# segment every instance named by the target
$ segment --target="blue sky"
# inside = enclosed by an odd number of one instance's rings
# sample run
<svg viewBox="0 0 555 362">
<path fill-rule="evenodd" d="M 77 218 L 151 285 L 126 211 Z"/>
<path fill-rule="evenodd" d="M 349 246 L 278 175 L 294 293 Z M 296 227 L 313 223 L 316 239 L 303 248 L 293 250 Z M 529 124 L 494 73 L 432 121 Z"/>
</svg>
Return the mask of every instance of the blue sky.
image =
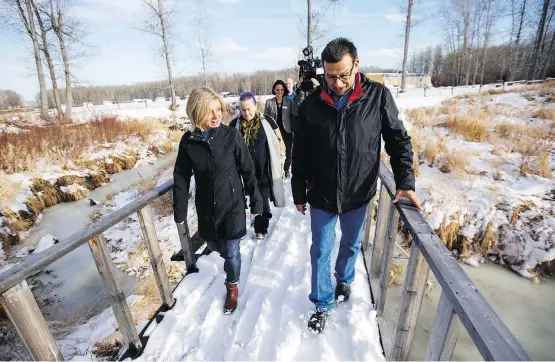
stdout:
<svg viewBox="0 0 555 362">
<path fill-rule="evenodd" d="M 299 30 L 306 11 L 306 0 L 269 1 L 265 0 L 202 0 L 205 7 L 214 51 L 214 63 L 210 70 L 229 73 L 292 67 L 296 62 L 305 41 Z M 93 46 L 85 58 L 79 59 L 74 70 L 75 79 L 83 85 L 128 84 L 139 82 L 162 79 L 166 76 L 164 62 L 159 54 L 157 41 L 153 36 L 137 30 L 147 11 L 139 0 L 72 0 L 71 15 L 82 22 L 88 34 L 84 40 Z M 401 62 L 404 28 L 404 19 L 399 10 L 401 0 L 343 0 L 328 11 L 321 25 L 328 30 L 326 41 L 338 36 L 349 37 L 357 46 L 362 64 L 386 67 L 399 67 Z M 0 35 L 0 89 L 13 89 L 30 101 L 38 91 L 38 82 L 32 69 L 33 59 L 26 38 L 19 38 L 4 30 Z M 175 10 L 174 67 L 174 76 L 180 76 L 199 73 L 200 67 L 189 46 L 193 32 L 190 0 L 168 0 Z M 442 31 L 432 19 L 428 19 L 412 31 L 411 49 L 416 50 L 430 45 L 443 44 Z M 438 0 L 425 0 L 415 14 L 430 13 Z"/>
</svg>

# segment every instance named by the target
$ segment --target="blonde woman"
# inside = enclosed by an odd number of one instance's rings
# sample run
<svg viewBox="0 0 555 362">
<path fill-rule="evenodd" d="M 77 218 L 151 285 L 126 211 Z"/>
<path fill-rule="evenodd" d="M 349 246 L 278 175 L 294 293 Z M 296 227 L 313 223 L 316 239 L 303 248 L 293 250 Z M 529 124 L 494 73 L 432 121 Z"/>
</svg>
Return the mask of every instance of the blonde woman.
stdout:
<svg viewBox="0 0 555 362">
<path fill-rule="evenodd" d="M 285 207 L 285 200 L 283 182 L 281 170 L 281 162 L 280 151 L 284 146 L 278 126 L 272 118 L 257 111 L 257 101 L 252 92 L 244 92 L 239 100 L 240 115 L 230 123 L 230 127 L 240 130 L 254 164 L 256 177 L 263 202 L 263 213 L 254 219 L 254 229 L 257 239 L 263 239 L 268 231 L 269 221 L 272 216 L 270 206 L 270 199 L 276 207 Z"/>
<path fill-rule="evenodd" d="M 191 176 L 194 172 L 196 188 L 195 202 L 198 218 L 198 232 L 207 243 L 208 248 L 214 251 L 218 251 L 224 260 L 227 294 L 224 306 L 224 314 L 230 314 L 236 309 L 238 300 L 238 287 L 241 265 L 240 240 L 246 233 L 245 197 L 243 187 L 249 196 L 251 213 L 254 217 L 262 212 L 262 201 L 257 185 L 254 166 L 247 147 L 239 131 L 220 123 L 225 106 L 222 100 L 210 87 L 194 88 L 189 97 L 186 109 L 187 114 L 194 127 L 193 131 L 186 132 L 181 139 L 174 171 L 173 207 L 175 223 L 183 223 L 187 220 L 188 200 Z"/>
</svg>

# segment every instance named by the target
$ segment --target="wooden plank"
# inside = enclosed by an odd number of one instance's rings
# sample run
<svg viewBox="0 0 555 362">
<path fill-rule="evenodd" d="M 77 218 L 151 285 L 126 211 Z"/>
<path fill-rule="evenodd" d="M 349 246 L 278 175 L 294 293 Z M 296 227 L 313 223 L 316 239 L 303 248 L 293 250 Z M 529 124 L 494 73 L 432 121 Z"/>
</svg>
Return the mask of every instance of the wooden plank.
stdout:
<svg viewBox="0 0 555 362">
<path fill-rule="evenodd" d="M 67 254 L 118 223 L 166 193 L 173 187 L 173 179 L 142 196 L 134 200 L 127 205 L 110 214 L 98 221 L 82 229 L 48 249 L 38 254 L 30 255 L 21 263 L 0 274 L 0 294 L 11 288 L 23 280 L 35 274 L 43 268 Z"/>
<path fill-rule="evenodd" d="M 384 315 L 380 317 L 377 317 L 378 325 L 383 347 L 384 356 L 389 356 L 391 352 L 393 344 L 393 336 L 394 328 L 387 316 Z"/>
<path fill-rule="evenodd" d="M 389 213 L 389 220 L 387 230 L 385 250 L 382 257 L 381 264 L 381 269 L 379 281 L 379 296 L 376 304 L 377 316 L 381 316 L 384 310 L 387 290 L 389 285 L 389 272 L 392 258 L 395 246 L 395 241 L 397 234 L 397 230 L 399 222 L 399 212 L 392 206 Z"/>
<path fill-rule="evenodd" d="M 0 303 L 16 330 L 19 336 L 30 356 L 37 361 L 62 361 L 63 357 L 57 344 L 49 329 L 36 301 L 26 281 L 24 280 L 1 295 L 0 296 Z"/>
<path fill-rule="evenodd" d="M 194 250 L 191 239 L 188 227 L 186 220 L 183 224 L 176 224 L 183 252 L 184 252 L 184 259 L 187 269 L 196 269 L 196 264 L 194 256 Z"/>
<path fill-rule="evenodd" d="M 392 206 L 390 197 L 384 187 L 382 186 L 380 193 L 376 228 L 375 232 L 371 262 L 370 276 L 371 278 L 380 279 L 381 263 L 383 252 L 385 245 L 385 240 L 387 231 L 387 227 L 389 219 L 389 213 Z"/>
<path fill-rule="evenodd" d="M 375 195 L 370 201 L 368 207 L 368 209 L 366 215 L 365 220 L 362 237 L 362 248 L 363 252 L 366 252 L 369 256 L 370 254 L 369 247 L 371 238 L 370 233 L 373 216 L 373 206 L 375 198 Z"/>
<path fill-rule="evenodd" d="M 423 299 L 425 293 L 429 270 L 425 260 L 414 242 L 411 247 L 411 252 L 404 282 L 400 309 L 395 331 L 395 337 L 391 353 L 388 359 L 398 361 L 400 360 L 405 361 L 409 359 L 417 323 Z"/>
<path fill-rule="evenodd" d="M 442 293 L 439 302 L 435 319 L 427 349 L 426 360 L 431 361 L 450 361 L 451 359 L 458 339 L 460 327 L 460 321 L 444 293 Z"/>
<path fill-rule="evenodd" d="M 170 309 L 174 305 L 174 300 L 169 280 L 163 259 L 152 215 L 151 207 L 148 205 L 137 212 L 139 221 L 147 247 L 151 264 L 161 298 L 162 304 L 166 309 Z"/>
<path fill-rule="evenodd" d="M 112 308 L 120 330 L 123 336 L 125 343 L 133 355 L 142 350 L 142 345 L 135 326 L 124 294 L 116 274 L 116 269 L 113 263 L 104 238 L 101 234 L 97 237 L 92 239 L 89 243 L 96 265 L 110 300 Z"/>
<path fill-rule="evenodd" d="M 395 205 L 398 209 L 406 227 L 412 235 L 427 263 L 437 279 L 450 303 L 459 317 L 461 322 L 467 330 L 485 360 L 530 360 L 529 356 L 486 300 L 482 294 L 462 269 L 453 256 L 427 223 L 419 211 L 400 203 Z M 382 163 L 380 170 L 380 177 L 382 184 L 390 192 L 395 189 L 393 175 Z"/>
</svg>

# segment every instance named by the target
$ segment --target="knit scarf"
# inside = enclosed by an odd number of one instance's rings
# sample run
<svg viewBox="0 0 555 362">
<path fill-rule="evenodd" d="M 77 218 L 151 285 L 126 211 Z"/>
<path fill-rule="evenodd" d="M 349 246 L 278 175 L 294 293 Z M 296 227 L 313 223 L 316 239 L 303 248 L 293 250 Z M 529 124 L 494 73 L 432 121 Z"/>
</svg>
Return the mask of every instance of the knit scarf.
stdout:
<svg viewBox="0 0 555 362">
<path fill-rule="evenodd" d="M 243 136 L 244 140 L 248 147 L 251 152 L 254 152 L 256 134 L 257 135 L 262 123 L 261 121 L 262 117 L 257 113 L 251 121 L 247 121 L 241 118 L 241 132 Z"/>
</svg>

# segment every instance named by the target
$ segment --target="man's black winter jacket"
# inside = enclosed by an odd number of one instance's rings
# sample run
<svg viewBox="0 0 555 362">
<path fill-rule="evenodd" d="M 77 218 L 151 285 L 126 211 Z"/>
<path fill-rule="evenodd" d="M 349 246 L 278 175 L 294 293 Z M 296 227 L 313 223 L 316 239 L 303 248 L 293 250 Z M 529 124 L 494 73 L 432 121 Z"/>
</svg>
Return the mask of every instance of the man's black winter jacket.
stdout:
<svg viewBox="0 0 555 362">
<path fill-rule="evenodd" d="M 292 188 L 294 203 L 298 205 L 308 202 L 311 206 L 333 213 L 344 213 L 360 207 L 367 203 L 375 193 L 380 162 L 381 138 L 383 137 L 386 151 L 390 156 L 397 189 L 406 190 L 414 190 L 415 179 L 412 167 L 413 154 L 410 138 L 398 116 L 398 111 L 390 91 L 381 84 L 370 80 L 358 72 L 356 79 L 355 86 L 346 104 L 341 111 L 336 108 L 324 84 L 311 93 L 300 105 L 294 139 L 292 173 Z"/>
</svg>

